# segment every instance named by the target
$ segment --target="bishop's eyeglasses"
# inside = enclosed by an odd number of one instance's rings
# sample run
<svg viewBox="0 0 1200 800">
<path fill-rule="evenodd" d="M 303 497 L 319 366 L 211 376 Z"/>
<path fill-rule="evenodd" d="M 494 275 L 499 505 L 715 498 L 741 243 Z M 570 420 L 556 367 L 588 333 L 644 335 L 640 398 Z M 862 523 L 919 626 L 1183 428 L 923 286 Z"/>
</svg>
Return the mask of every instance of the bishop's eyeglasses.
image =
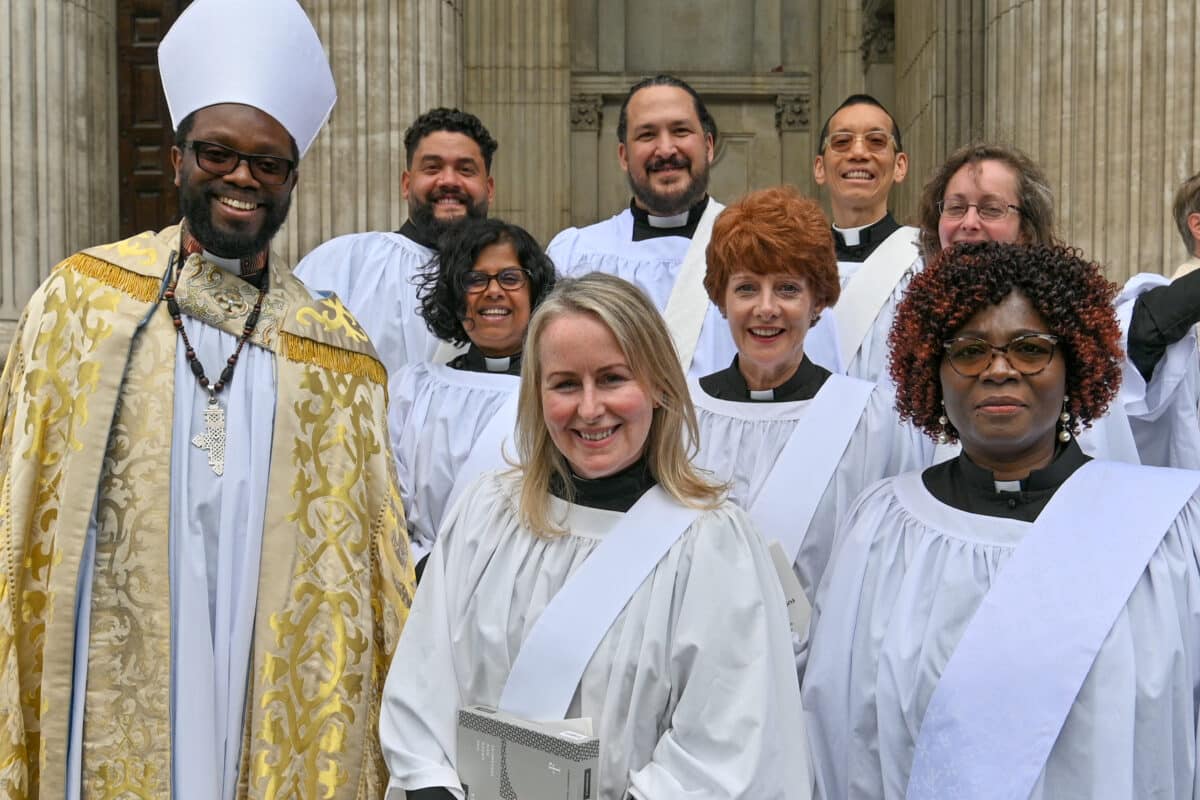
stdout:
<svg viewBox="0 0 1200 800">
<path fill-rule="evenodd" d="M 840 153 L 848 152 L 856 141 L 861 140 L 868 151 L 873 152 L 881 152 L 887 149 L 889 145 L 895 145 L 895 140 L 891 133 L 880 129 L 876 129 L 861 133 L 856 133 L 849 131 L 835 131 L 826 136 L 822 150 L 827 149 Z"/>
<path fill-rule="evenodd" d="M 947 360 L 954 371 L 964 377 L 977 377 L 990 366 L 996 354 L 1004 355 L 1009 365 L 1024 376 L 1036 375 L 1045 369 L 1052 360 L 1059 337 L 1052 334 L 1042 333 L 1031 333 L 1015 337 L 1003 346 L 997 346 L 977 337 L 957 337 L 943 342 Z"/>
<path fill-rule="evenodd" d="M 202 170 L 218 177 L 227 175 L 235 171 L 243 159 L 248 164 L 251 174 L 258 183 L 269 185 L 280 185 L 285 184 L 295 167 L 295 162 L 289 159 L 277 156 L 244 153 L 217 143 L 200 140 L 192 140 L 185 145 L 194 151 L 197 164 Z"/>
</svg>

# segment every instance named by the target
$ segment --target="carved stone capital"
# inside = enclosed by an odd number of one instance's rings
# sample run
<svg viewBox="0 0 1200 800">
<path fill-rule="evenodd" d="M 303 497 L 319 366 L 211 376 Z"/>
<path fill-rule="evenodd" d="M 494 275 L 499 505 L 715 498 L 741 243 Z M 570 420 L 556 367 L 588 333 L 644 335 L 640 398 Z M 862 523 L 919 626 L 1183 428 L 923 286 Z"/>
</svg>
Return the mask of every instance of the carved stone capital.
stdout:
<svg viewBox="0 0 1200 800">
<path fill-rule="evenodd" d="M 799 95 L 776 95 L 776 109 L 775 114 L 776 128 L 781 132 L 800 131 L 807 130 L 809 125 L 810 97 L 805 94 Z"/>
<path fill-rule="evenodd" d="M 571 130 L 576 131 L 599 131 L 601 127 L 603 99 L 601 95 L 595 94 L 577 94 L 571 96 Z"/>
<path fill-rule="evenodd" d="M 862 44 L 860 48 L 864 65 L 875 64 L 889 64 L 895 62 L 895 15 L 890 9 L 882 9 L 864 16 Z"/>
</svg>

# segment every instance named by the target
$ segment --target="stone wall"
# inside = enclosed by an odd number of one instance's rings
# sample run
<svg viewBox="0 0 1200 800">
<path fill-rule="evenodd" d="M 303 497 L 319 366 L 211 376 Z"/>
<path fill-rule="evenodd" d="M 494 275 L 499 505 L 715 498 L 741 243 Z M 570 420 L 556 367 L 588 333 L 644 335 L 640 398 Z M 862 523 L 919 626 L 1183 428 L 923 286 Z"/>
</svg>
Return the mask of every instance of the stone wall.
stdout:
<svg viewBox="0 0 1200 800">
<path fill-rule="evenodd" d="M 118 209 L 114 195 L 117 182 L 116 141 L 115 22 L 116 0 L 91 0 L 69 3 L 16 1 L 0 3 L 0 90 L 0 216 L 0 346 L 6 351 L 17 319 L 27 299 L 56 262 L 81 247 L 110 239 L 117 226 Z"/>
</svg>

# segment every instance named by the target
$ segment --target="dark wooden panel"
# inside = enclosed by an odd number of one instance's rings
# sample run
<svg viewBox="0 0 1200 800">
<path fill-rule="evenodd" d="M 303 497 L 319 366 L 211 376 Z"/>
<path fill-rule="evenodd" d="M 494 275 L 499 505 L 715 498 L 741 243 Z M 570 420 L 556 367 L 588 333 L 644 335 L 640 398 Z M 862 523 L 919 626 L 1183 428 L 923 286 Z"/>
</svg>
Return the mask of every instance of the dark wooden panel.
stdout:
<svg viewBox="0 0 1200 800">
<path fill-rule="evenodd" d="M 118 0 L 117 48 L 118 116 L 118 151 L 120 182 L 120 234 L 125 237 L 144 230 L 158 229 L 174 221 L 178 216 L 177 197 L 170 160 L 173 132 L 157 69 L 157 46 L 162 37 L 190 0 Z"/>
</svg>

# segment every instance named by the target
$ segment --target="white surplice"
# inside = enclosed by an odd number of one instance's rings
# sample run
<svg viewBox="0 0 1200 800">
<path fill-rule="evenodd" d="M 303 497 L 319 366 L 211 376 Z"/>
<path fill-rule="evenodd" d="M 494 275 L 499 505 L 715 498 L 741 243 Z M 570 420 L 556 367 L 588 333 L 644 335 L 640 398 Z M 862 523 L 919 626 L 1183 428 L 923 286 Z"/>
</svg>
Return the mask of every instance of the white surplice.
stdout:
<svg viewBox="0 0 1200 800">
<path fill-rule="evenodd" d="M 576 277 L 594 271 L 614 275 L 632 283 L 644 291 L 660 312 L 665 309 L 691 240 L 683 236 L 660 236 L 638 241 L 633 240 L 633 214 L 628 208 L 611 218 L 583 228 L 569 228 L 556 235 L 547 248 L 547 254 L 553 260 L 560 275 Z M 704 376 L 723 368 L 731 362 L 736 351 L 727 323 L 715 305 L 709 302 L 697 345 L 688 374 L 695 377 Z"/>
<path fill-rule="evenodd" d="M 598 795 L 602 800 L 678 798 L 810 798 L 811 777 L 784 599 L 765 546 L 742 510 L 727 502 L 717 510 L 706 512 L 684 533 L 633 596 L 591 658 L 567 716 L 590 718 L 601 742 Z M 594 549 L 622 514 L 553 501 L 555 515 L 564 515 L 570 534 L 552 539 L 538 538 L 522 526 L 516 504 L 521 483 L 515 474 L 486 473 L 449 511 L 427 566 L 386 683 L 380 722 L 381 742 L 391 773 L 388 800 L 402 800 L 406 789 L 443 785 L 462 798 L 456 772 L 456 712 L 464 705 L 497 703 L 521 643 L 553 595 Z"/>
<path fill-rule="evenodd" d="M 941 503 L 925 490 L 918 476 L 905 475 L 880 483 L 863 495 L 839 530 L 839 544 L 818 592 L 803 696 L 812 738 L 819 797 L 897 800 L 904 798 L 920 724 L 940 675 L 981 601 L 1033 523 L 967 513 Z M 1167 532 L 1101 648 L 1035 787 L 1033 798 L 1198 798 L 1200 793 L 1196 769 L 1197 691 L 1200 681 L 1200 500 L 1193 496 Z"/>
<path fill-rule="evenodd" d="M 209 399 L 189 367 L 181 338 L 176 345 L 171 471 L 169 566 L 171 591 L 171 627 L 172 781 L 175 800 L 235 798 L 244 728 L 244 706 L 254 619 L 276 399 L 274 354 L 248 343 L 241 352 L 233 378 L 218 397 L 227 417 L 223 475 L 217 476 L 208 464 L 208 453 L 193 445 L 192 438 L 205 432 L 204 412 Z M 82 564 L 77 606 L 75 670 L 71 706 L 71 740 L 68 751 L 68 797 L 79 798 L 91 591 L 94 569 L 96 525 L 93 515 Z M 239 338 L 185 315 L 181 316 L 189 339 L 210 380 L 216 379 Z"/>
<path fill-rule="evenodd" d="M 514 375 L 472 372 L 428 362 L 410 362 L 389 379 L 389 426 L 409 534 L 415 559 L 430 551 L 446 511 L 451 491 L 476 442 L 495 414 L 519 387 L 519 378 Z M 517 453 L 513 450 L 506 455 L 514 459 Z"/>
<path fill-rule="evenodd" d="M 368 335 L 389 375 L 393 374 L 405 363 L 430 360 L 436 352 L 439 341 L 428 329 L 419 311 L 417 280 L 437 253 L 400 234 L 392 232 L 369 232 L 339 236 L 320 245 L 301 260 L 295 269 L 296 276 L 313 290 L 334 292 L 357 319 Z"/>
<path fill-rule="evenodd" d="M 901 422 L 891 404 L 894 396 L 882 387 L 875 388 L 835 471 L 825 487 L 794 564 L 796 573 L 811 602 L 832 550 L 836 526 L 862 490 L 882 478 L 932 464 L 934 442 L 910 424 Z M 761 490 L 798 423 L 813 404 L 812 400 L 785 402 L 740 402 L 712 398 L 694 381 L 690 387 L 700 432 L 700 450 L 693 462 L 730 484 L 730 499 L 743 508 L 753 508 Z M 782 538 L 779 532 L 760 531 L 767 540 Z M 798 485 L 809 479 L 801 473 L 794 477 Z"/>
</svg>

